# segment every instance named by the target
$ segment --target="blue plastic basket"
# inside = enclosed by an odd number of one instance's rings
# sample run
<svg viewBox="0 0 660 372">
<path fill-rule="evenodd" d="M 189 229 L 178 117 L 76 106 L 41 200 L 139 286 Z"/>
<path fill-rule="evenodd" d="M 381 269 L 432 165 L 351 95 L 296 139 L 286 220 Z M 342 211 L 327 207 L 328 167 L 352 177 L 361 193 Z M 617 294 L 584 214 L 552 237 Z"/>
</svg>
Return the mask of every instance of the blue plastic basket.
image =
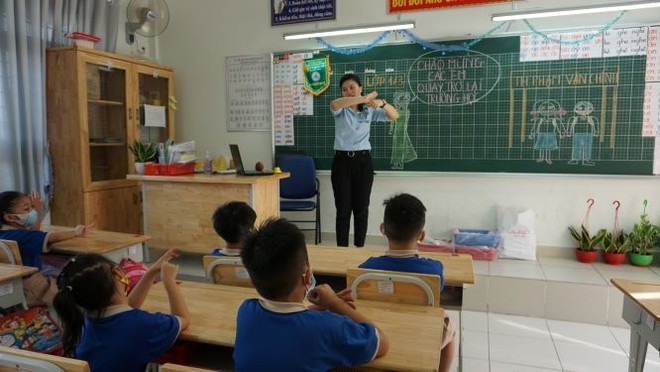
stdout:
<svg viewBox="0 0 660 372">
<path fill-rule="evenodd" d="M 471 246 L 478 246 L 497 247 L 501 236 L 497 233 L 486 230 L 480 229 L 458 229 L 453 235 L 453 240 L 454 244 L 458 245 Z"/>
</svg>

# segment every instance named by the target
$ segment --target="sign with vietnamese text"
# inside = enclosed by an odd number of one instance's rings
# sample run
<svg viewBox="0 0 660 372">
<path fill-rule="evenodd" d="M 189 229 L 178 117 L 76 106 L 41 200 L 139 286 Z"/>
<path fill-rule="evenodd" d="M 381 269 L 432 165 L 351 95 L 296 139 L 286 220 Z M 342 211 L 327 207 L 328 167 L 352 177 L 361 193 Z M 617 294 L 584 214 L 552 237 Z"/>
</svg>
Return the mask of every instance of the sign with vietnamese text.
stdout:
<svg viewBox="0 0 660 372">
<path fill-rule="evenodd" d="M 271 26 L 328 20 L 332 20 L 336 19 L 336 0 L 271 0 Z"/>
<path fill-rule="evenodd" d="M 510 2 L 512 0 L 388 0 L 388 8 L 390 13 L 394 13 L 412 11 L 433 9 L 454 7 L 461 6 L 471 6 L 498 3 Z"/>
</svg>

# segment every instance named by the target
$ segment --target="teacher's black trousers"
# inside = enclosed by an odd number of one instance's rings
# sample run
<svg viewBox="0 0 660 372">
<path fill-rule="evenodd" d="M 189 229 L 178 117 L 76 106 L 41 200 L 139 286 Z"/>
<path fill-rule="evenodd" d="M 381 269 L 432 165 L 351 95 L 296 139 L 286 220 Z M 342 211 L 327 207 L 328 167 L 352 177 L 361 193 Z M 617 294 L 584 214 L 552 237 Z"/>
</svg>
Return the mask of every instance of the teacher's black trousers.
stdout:
<svg viewBox="0 0 660 372">
<path fill-rule="evenodd" d="M 350 226 L 351 212 L 354 219 L 354 245 L 358 247 L 364 246 L 367 231 L 370 196 L 374 178 L 374 171 L 370 151 L 359 151 L 351 152 L 336 151 L 332 165 L 331 179 L 335 201 L 336 211 L 336 238 L 338 246 L 348 247 L 348 238 Z"/>
</svg>

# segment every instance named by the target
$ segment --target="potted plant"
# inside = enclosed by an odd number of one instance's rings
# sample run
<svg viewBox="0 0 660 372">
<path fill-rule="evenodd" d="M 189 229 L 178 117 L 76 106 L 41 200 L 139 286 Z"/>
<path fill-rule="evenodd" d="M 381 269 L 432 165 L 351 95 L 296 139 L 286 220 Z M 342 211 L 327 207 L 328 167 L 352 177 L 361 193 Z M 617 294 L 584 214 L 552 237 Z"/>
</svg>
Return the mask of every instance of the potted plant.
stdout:
<svg viewBox="0 0 660 372">
<path fill-rule="evenodd" d="M 646 212 L 646 201 L 645 203 L 644 211 L 640 217 L 640 221 L 634 224 L 630 237 L 631 241 L 630 245 L 631 247 L 630 257 L 632 265 L 641 266 L 647 266 L 651 264 L 653 260 L 653 256 L 650 252 L 650 250 L 653 246 L 658 234 L 658 227 L 651 223 Z"/>
<path fill-rule="evenodd" d="M 625 261 L 625 257 L 631 243 L 630 234 L 625 234 L 622 230 L 617 232 L 606 232 L 603 236 L 601 243 L 601 246 L 603 250 L 603 256 L 605 263 L 613 265 L 619 265 Z"/>
<path fill-rule="evenodd" d="M 132 144 L 128 146 L 134 157 L 135 161 L 135 169 L 138 174 L 144 174 L 144 164 L 151 161 L 157 154 L 157 146 L 152 143 L 143 143 L 136 140 Z"/>
<path fill-rule="evenodd" d="M 572 226 L 568 227 L 570 234 L 577 243 L 576 254 L 578 261 L 585 263 L 589 263 L 594 262 L 597 258 L 597 254 L 596 247 L 601 241 L 607 230 L 603 229 L 599 230 L 593 237 L 584 225 L 581 225 L 579 231 Z"/>
</svg>

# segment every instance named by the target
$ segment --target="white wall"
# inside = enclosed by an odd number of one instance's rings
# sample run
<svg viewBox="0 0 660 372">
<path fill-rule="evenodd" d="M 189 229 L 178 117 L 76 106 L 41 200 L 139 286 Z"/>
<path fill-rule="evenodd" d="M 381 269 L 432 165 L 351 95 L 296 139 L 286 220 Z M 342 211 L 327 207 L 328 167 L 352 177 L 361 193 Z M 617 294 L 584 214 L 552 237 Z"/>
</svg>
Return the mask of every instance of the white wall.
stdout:
<svg viewBox="0 0 660 372">
<path fill-rule="evenodd" d="M 171 14 L 170 26 L 157 40 L 156 44 L 148 46 L 147 55 L 156 56 L 163 63 L 175 67 L 178 106 L 177 119 L 177 141 L 196 140 L 199 151 L 209 150 L 227 154 L 229 142 L 241 145 L 247 165 L 263 159 L 267 164 L 271 158 L 271 138 L 268 132 L 226 132 L 226 90 L 224 80 L 224 57 L 281 51 L 317 49 L 315 41 L 283 41 L 282 33 L 365 24 L 373 24 L 404 20 L 414 20 L 418 27 L 413 31 L 421 37 L 431 40 L 464 38 L 482 34 L 497 24 L 490 21 L 490 14 L 512 10 L 511 4 L 387 15 L 387 0 L 337 0 L 337 20 L 287 26 L 270 27 L 268 2 L 261 0 L 224 1 L 212 0 L 167 0 Z M 419 196 L 429 208 L 427 230 L 434 236 L 445 236 L 452 227 L 495 227 L 495 208 L 496 204 L 533 208 L 537 216 L 537 233 L 539 245 L 572 246 L 565 226 L 581 222 L 588 197 L 595 198 L 597 203 L 592 214 L 592 227 L 610 227 L 612 223 L 612 200 L 622 201 L 621 224 L 625 229 L 638 219 L 644 197 L 650 199 L 652 220 L 660 223 L 660 177 L 555 176 L 464 174 L 440 174 L 432 176 L 394 176 L 382 174 L 377 176 L 373 189 L 369 234 L 379 234 L 378 226 L 382 217 L 382 200 L 396 192 L 408 192 Z M 607 14 L 540 20 L 534 22 L 541 30 L 578 28 L 603 25 L 616 14 Z M 328 175 L 321 175 L 323 199 L 323 232 L 334 232 L 334 203 Z M 660 23 L 660 11 L 633 11 L 625 16 L 620 24 L 639 24 Z M 542 8 L 551 3 L 556 7 L 577 5 L 575 1 L 551 1 L 532 0 L 515 3 L 518 8 Z M 374 35 L 331 39 L 334 44 L 347 45 L 370 42 Z M 521 23 L 515 23 L 509 31 L 514 32 L 526 29 Z M 580 5 L 602 2 L 597 0 L 583 0 Z M 118 51 L 126 53 L 130 48 L 120 44 Z"/>
</svg>

